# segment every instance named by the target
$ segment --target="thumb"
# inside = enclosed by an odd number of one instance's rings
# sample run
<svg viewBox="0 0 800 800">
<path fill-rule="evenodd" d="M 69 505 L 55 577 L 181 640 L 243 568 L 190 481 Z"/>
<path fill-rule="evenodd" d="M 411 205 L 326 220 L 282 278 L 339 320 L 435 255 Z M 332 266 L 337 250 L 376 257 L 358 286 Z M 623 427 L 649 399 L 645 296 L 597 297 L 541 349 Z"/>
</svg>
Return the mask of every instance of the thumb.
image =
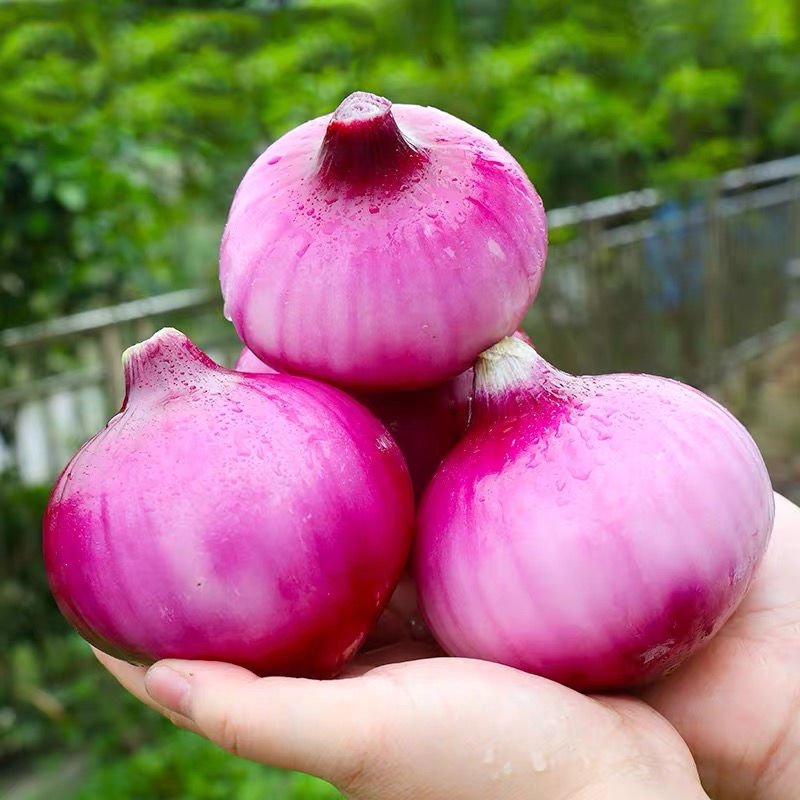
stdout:
<svg viewBox="0 0 800 800">
<path fill-rule="evenodd" d="M 356 678 L 323 681 L 276 677 L 260 678 L 244 668 L 217 662 L 166 660 L 153 665 L 145 676 L 145 689 L 154 701 L 190 719 L 205 736 L 222 748 L 239 756 L 280 767 L 310 773 L 343 787 L 351 786 L 363 772 L 375 739 L 370 733 L 376 724 L 370 711 L 374 706 L 363 695 L 370 688 Z"/>
</svg>

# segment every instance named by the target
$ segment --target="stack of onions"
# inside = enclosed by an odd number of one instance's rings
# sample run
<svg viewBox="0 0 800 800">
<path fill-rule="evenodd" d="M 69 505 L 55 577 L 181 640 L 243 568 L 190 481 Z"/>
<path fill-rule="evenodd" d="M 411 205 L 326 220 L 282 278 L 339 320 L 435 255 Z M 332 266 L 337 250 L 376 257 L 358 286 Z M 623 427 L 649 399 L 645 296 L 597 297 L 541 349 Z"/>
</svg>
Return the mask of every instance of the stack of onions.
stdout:
<svg viewBox="0 0 800 800">
<path fill-rule="evenodd" d="M 234 198 L 220 250 L 220 277 L 226 312 L 246 346 L 233 372 L 217 366 L 176 330 L 166 329 L 124 354 L 127 395 L 120 413 L 70 461 L 53 490 L 44 524 L 45 559 L 51 586 L 63 613 L 87 639 L 108 652 L 141 664 L 168 656 L 226 660 L 265 674 L 328 676 L 336 674 L 362 643 L 394 592 L 406 630 L 421 629 L 414 600 L 414 577 L 428 627 L 448 653 L 500 661 L 584 689 L 617 688 L 652 679 L 674 668 L 722 625 L 742 599 L 765 548 L 772 524 L 772 495 L 764 464 L 747 432 L 717 404 L 687 386 L 650 376 L 572 377 L 551 367 L 516 330 L 537 293 L 547 251 L 545 209 L 518 163 L 492 138 L 444 112 L 356 92 L 331 114 L 305 123 L 276 141 L 251 165 Z M 407 570 L 417 495 L 419 501 L 412 575 Z"/>
<path fill-rule="evenodd" d="M 400 448 L 407 462 L 417 498 L 443 458 L 465 433 L 473 381 L 473 370 L 469 369 L 450 380 L 427 389 L 408 392 L 390 392 L 360 393 L 353 395 L 376 415 L 384 424 Z M 259 359 L 245 346 L 236 362 L 235 369 L 244 372 L 271 374 L 278 371 Z"/>
</svg>

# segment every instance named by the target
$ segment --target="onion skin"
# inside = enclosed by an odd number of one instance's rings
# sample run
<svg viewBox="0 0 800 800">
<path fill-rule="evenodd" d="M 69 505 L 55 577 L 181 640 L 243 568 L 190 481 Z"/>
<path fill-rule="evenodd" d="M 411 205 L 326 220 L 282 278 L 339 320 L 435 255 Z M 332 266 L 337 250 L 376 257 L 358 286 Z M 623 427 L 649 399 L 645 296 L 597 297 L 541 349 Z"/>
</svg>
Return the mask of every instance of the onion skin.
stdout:
<svg viewBox="0 0 800 800">
<path fill-rule="evenodd" d="M 143 665 L 167 657 L 235 662 L 262 675 L 333 676 L 356 651 L 392 593 L 407 558 L 413 521 L 413 493 L 402 455 L 380 422 L 343 392 L 307 379 L 284 375 L 249 375 L 221 369 L 178 332 L 167 328 L 126 353 L 126 399 L 121 412 L 70 461 L 54 487 L 45 515 L 43 538 L 45 562 L 51 589 L 64 615 L 88 641 L 112 655 Z"/>
<path fill-rule="evenodd" d="M 437 386 L 413 392 L 362 393 L 355 396 L 382 421 L 404 454 L 412 479 L 416 496 L 420 497 L 425 487 L 444 457 L 465 434 L 472 388 L 472 371 L 468 370 L 451 380 Z"/>
<path fill-rule="evenodd" d="M 356 395 L 357 399 L 373 412 L 386 426 L 406 458 L 417 498 L 421 497 L 423 491 L 443 459 L 466 433 L 474 380 L 473 369 L 470 368 L 449 381 L 429 389 L 412 392 L 363 393 Z M 518 330 L 512 336 L 530 344 L 530 340 L 523 331 Z"/>
<path fill-rule="evenodd" d="M 275 369 L 267 363 L 262 361 L 250 350 L 245 346 L 241 351 L 234 365 L 234 371 L 256 374 L 279 374 L 279 371 Z"/>
<path fill-rule="evenodd" d="M 725 409 L 698 391 L 674 381 L 647 375 L 570 376 L 553 368 L 529 346 L 507 339 L 481 356 L 476 367 L 474 410 L 468 434 L 445 460 L 427 488 L 419 508 L 414 564 L 422 611 L 430 630 L 449 654 L 501 662 L 581 690 L 614 690 L 645 683 L 673 670 L 725 623 L 743 598 L 769 541 L 775 504 L 766 467 L 750 435 Z"/>
<path fill-rule="evenodd" d="M 474 377 L 471 367 L 449 381 L 427 389 L 410 392 L 361 393 L 353 395 L 384 423 L 404 455 L 411 475 L 416 497 L 420 497 L 425 487 L 444 457 L 466 433 Z M 259 359 L 245 345 L 236 361 L 234 370 L 245 372 L 274 374 L 278 371 Z M 530 339 L 521 329 L 512 336 L 530 344 Z"/>
<path fill-rule="evenodd" d="M 443 384 L 414 392 L 361 393 L 352 395 L 382 421 L 400 448 L 407 462 L 415 493 L 418 498 L 443 458 L 465 433 L 473 381 L 472 369 Z M 238 357 L 234 369 L 245 372 L 273 374 L 277 371 L 256 357 L 246 346 Z"/>
<path fill-rule="evenodd" d="M 231 207 L 220 249 L 220 278 L 227 313 L 243 341 L 260 358 L 282 372 L 306 375 L 355 390 L 381 391 L 433 387 L 469 368 L 479 352 L 515 330 L 538 291 L 547 249 L 545 213 L 540 198 L 517 162 L 489 136 L 439 109 L 394 104 L 373 95 L 357 93 L 345 99 L 336 112 L 307 122 L 278 139 L 256 160 L 242 180 Z"/>
</svg>

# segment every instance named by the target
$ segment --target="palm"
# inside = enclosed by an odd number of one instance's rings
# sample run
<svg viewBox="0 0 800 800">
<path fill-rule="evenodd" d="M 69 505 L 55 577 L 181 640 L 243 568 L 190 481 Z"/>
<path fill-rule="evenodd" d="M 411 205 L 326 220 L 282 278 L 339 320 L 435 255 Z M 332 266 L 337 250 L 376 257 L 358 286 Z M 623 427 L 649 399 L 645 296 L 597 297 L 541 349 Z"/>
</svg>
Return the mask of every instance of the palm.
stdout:
<svg viewBox="0 0 800 800">
<path fill-rule="evenodd" d="M 777 496 L 775 525 L 771 544 L 751 590 L 739 610 L 709 645 L 674 675 L 642 693 L 645 699 L 672 722 L 693 750 L 704 784 L 712 796 L 731 800 L 795 796 L 793 787 L 782 788 L 796 778 L 788 775 L 793 741 L 800 739 L 800 726 L 796 720 L 800 693 L 800 509 Z"/>
<path fill-rule="evenodd" d="M 773 800 L 796 797 L 797 774 L 792 774 L 792 754 L 800 741 L 800 723 L 795 722 L 800 686 L 800 509 L 777 497 L 775 529 L 769 550 L 746 601 L 714 640 L 671 677 L 633 697 L 586 697 L 554 683 L 495 664 L 443 657 L 433 642 L 416 641 L 402 622 L 413 609 L 404 590 L 397 593 L 392 609 L 371 639 L 378 649 L 365 648 L 339 681 L 313 681 L 279 678 L 260 679 L 237 666 L 187 661 L 179 668 L 193 675 L 195 698 L 191 720 L 158 704 L 144 688 L 145 671 L 98 653 L 100 660 L 137 696 L 184 726 L 248 757 L 321 774 L 351 789 L 350 797 L 437 797 L 443 780 L 451 797 L 530 796 L 531 786 L 552 798 L 556 784 L 578 793 L 598 775 L 622 774 L 648 784 L 678 787 L 670 796 L 695 797 L 696 774 L 683 742 L 653 709 L 659 710 L 684 738 L 696 760 L 707 791 L 717 800 Z M 511 771 L 509 765 L 525 763 L 526 758 L 534 773 Z M 598 760 L 584 758 L 590 752 L 605 754 Z M 498 780 L 506 782 L 507 793 L 500 795 Z"/>
<path fill-rule="evenodd" d="M 409 641 L 361 655 L 342 677 L 359 682 L 359 696 L 368 697 L 390 739 L 404 741 L 400 769 L 416 771 L 420 783 L 413 797 L 423 796 L 423 787 L 436 785 L 433 776 L 425 776 L 423 766 L 442 747 L 435 760 L 439 781 L 443 770 L 454 770 L 446 779 L 451 796 L 462 796 L 452 789 L 462 781 L 471 784 L 463 796 L 582 797 L 584 786 L 590 785 L 604 768 L 613 773 L 628 772 L 645 787 L 663 780 L 685 788 L 680 796 L 695 797 L 688 788 L 696 782 L 696 773 L 686 746 L 669 724 L 639 699 L 627 696 L 587 697 L 553 682 L 497 664 L 468 659 L 436 657 L 436 645 Z M 370 791 L 353 793 L 353 797 L 374 797 Z M 502 794 L 491 795 L 499 790 L 497 780 L 504 783 Z M 413 747 L 406 737 L 414 730 Z M 489 783 L 476 792 L 481 779 Z M 473 773 L 466 765 L 479 765 Z"/>
<path fill-rule="evenodd" d="M 776 497 L 776 518 L 771 544 L 749 593 L 734 616 L 712 642 L 672 676 L 640 694 L 678 729 L 694 753 L 705 787 L 716 797 L 726 800 L 748 800 L 786 796 L 782 784 L 792 779 L 786 773 L 791 754 L 792 735 L 800 738 L 800 728 L 793 730 L 800 700 L 800 510 L 781 497 Z M 393 639 L 387 625 L 383 644 Z M 410 606 L 401 606 L 407 617 Z M 361 656 L 369 663 L 370 653 Z M 394 651 L 400 657 L 403 648 Z"/>
<path fill-rule="evenodd" d="M 494 663 L 466 659 L 438 657 L 432 644 L 408 641 L 362 653 L 338 680 L 320 681 L 286 678 L 258 678 L 240 667 L 210 662 L 182 662 L 195 681 L 191 718 L 168 711 L 150 696 L 144 685 L 145 670 L 97 652 L 99 659 L 131 692 L 181 725 L 244 757 L 317 774 L 336 783 L 350 800 L 428 798 L 492 798 L 663 797 L 695 798 L 701 795 L 691 754 L 673 728 L 641 700 L 629 697 L 587 697 L 553 682 Z"/>
</svg>

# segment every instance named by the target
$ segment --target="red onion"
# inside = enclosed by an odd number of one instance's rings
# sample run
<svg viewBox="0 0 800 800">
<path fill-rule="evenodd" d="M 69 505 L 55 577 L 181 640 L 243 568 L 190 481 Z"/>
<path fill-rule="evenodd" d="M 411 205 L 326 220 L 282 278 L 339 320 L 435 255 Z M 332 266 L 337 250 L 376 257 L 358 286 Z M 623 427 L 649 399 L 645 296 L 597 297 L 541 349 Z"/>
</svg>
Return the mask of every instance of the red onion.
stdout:
<svg viewBox="0 0 800 800">
<path fill-rule="evenodd" d="M 391 104 L 383 98 L 358 91 L 344 100 L 334 114 L 308 121 L 273 143 L 251 166 L 236 192 L 221 245 L 220 276 L 227 314 L 252 352 L 279 370 L 316 377 L 355 389 L 383 390 L 431 387 L 470 367 L 479 352 L 514 331 L 537 293 L 546 254 L 546 222 L 541 200 L 518 163 L 488 135 L 435 108 Z"/>
<path fill-rule="evenodd" d="M 421 496 L 422 492 L 444 457 L 464 435 L 466 431 L 474 377 L 472 367 L 449 381 L 428 389 L 409 392 L 362 393 L 355 396 L 384 423 L 405 456 L 417 497 Z M 513 334 L 514 338 L 530 343 L 530 339 L 519 329 Z"/>
<path fill-rule="evenodd" d="M 672 670 L 723 625 L 744 596 L 769 539 L 774 509 L 769 477 L 757 447 L 744 428 L 726 410 L 700 392 L 672 380 L 645 375 L 572 376 L 556 370 L 526 344 L 508 338 L 481 355 L 476 365 L 474 408 L 468 434 L 447 457 L 426 490 L 419 509 L 414 566 L 424 617 L 438 641 L 450 654 L 498 661 L 583 690 L 616 689 L 647 681 Z"/>
<path fill-rule="evenodd" d="M 353 395 L 383 422 L 402 451 L 407 463 L 414 487 L 415 495 L 419 496 L 438 465 L 446 454 L 465 433 L 473 379 L 472 368 L 451 380 L 432 388 L 410 392 L 360 393 Z M 256 373 L 276 373 L 273 368 L 259 359 L 245 346 L 236 362 L 235 370 Z"/>
<path fill-rule="evenodd" d="M 245 346 L 241 351 L 234 365 L 234 370 L 241 372 L 259 374 L 278 374 L 279 371 L 258 358 L 251 350 Z"/>
<path fill-rule="evenodd" d="M 408 473 L 398 448 L 376 418 L 343 392 L 307 379 L 283 375 L 253 375 L 227 371 L 212 362 L 178 331 L 165 329 L 125 353 L 126 397 L 122 410 L 72 458 L 53 489 L 44 522 L 44 555 L 51 588 L 63 613 L 85 638 L 110 654 L 143 664 L 167 657 L 221 660 L 240 664 L 261 674 L 332 676 L 358 648 L 392 592 L 407 558 L 413 521 L 413 498 Z"/>
<path fill-rule="evenodd" d="M 404 454 L 411 475 L 416 497 L 420 495 L 443 458 L 463 436 L 466 429 L 473 382 L 473 369 L 470 368 L 449 381 L 427 389 L 410 392 L 361 393 L 353 395 L 383 422 Z M 237 371 L 274 374 L 276 370 L 258 358 L 245 345 L 234 366 Z M 512 335 L 530 344 L 530 339 L 521 329 Z"/>
</svg>

